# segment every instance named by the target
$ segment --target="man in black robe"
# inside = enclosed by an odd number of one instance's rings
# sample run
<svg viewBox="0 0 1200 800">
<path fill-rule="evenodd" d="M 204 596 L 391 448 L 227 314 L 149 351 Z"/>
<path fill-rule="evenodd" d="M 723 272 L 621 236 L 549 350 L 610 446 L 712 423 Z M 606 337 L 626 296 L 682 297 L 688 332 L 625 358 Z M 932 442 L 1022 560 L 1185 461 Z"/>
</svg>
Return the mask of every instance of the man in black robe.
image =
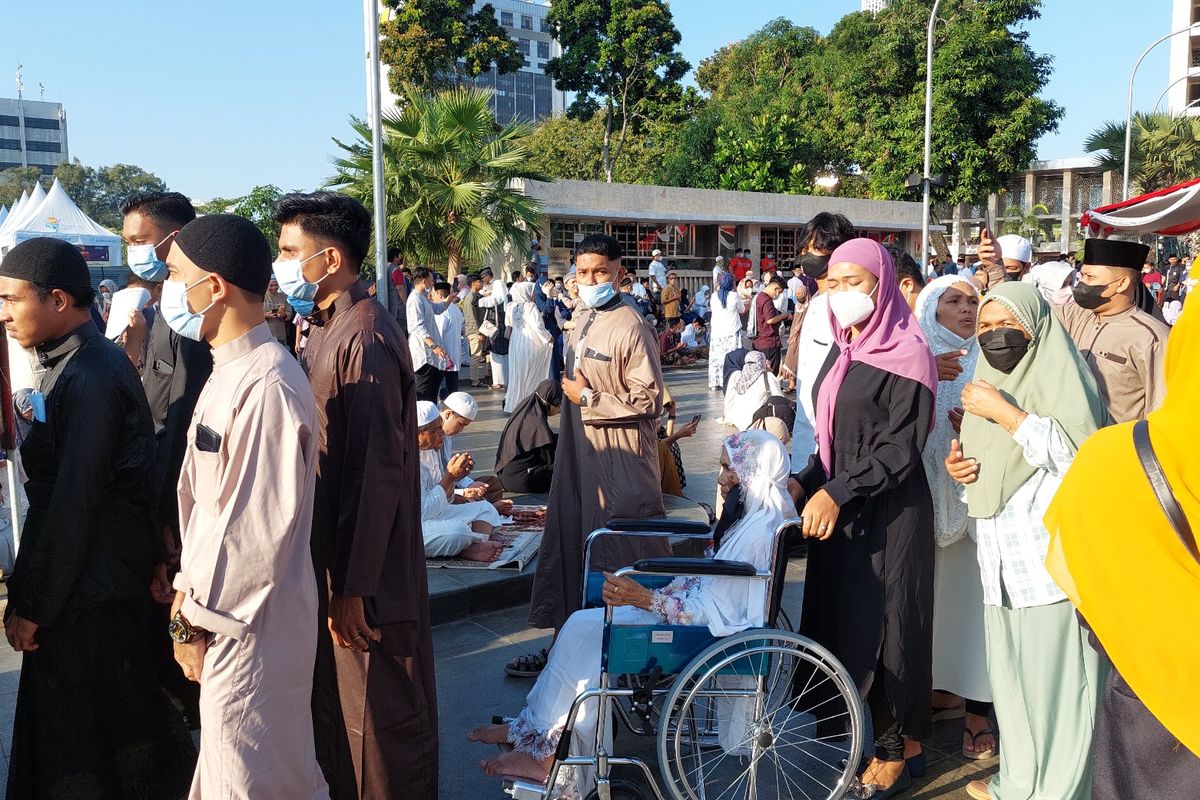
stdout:
<svg viewBox="0 0 1200 800">
<path fill-rule="evenodd" d="M 415 406 L 416 382 L 404 336 L 393 317 L 363 291 L 357 273 L 370 245 L 370 215 L 357 201 L 338 193 L 289 194 L 277 204 L 273 218 L 280 227 L 278 275 L 285 290 L 296 291 L 281 264 L 289 261 L 292 278 L 298 267 L 303 285 L 317 284 L 308 343 L 301 361 L 312 386 L 317 406 L 319 446 L 312 543 L 321 607 L 313 702 L 317 755 L 334 798 L 437 798 L 438 771 L 437 708 L 423 538 L 421 528 Z"/>
<path fill-rule="evenodd" d="M 180 704 L 191 728 L 199 727 L 199 685 L 186 679 L 175 663 L 171 640 L 163 634 L 175 594 L 170 582 L 179 565 L 180 539 L 177 487 L 185 453 L 187 432 L 199 395 L 212 370 L 212 356 L 207 343 L 181 337 L 161 319 L 151 329 L 141 378 L 150 410 L 156 439 L 149 486 L 157 499 L 155 528 L 159 537 L 159 548 L 150 592 L 157 605 L 148 611 L 147 626 L 159 679 L 165 691 Z M 122 201 L 120 208 L 123 218 L 122 236 L 131 249 L 130 263 L 142 279 L 160 285 L 166 277 L 165 259 L 178 230 L 197 217 L 190 201 L 179 192 L 148 192 L 135 194 Z M 134 257 L 133 248 L 148 245 L 154 248 L 149 264 L 143 265 L 143 256 Z"/>
<path fill-rule="evenodd" d="M 151 655 L 141 631 L 157 549 L 150 478 L 154 449 L 151 416 L 135 369 L 120 347 L 105 339 L 89 316 L 93 296 L 87 264 L 77 248 L 58 239 L 36 238 L 17 245 L 0 264 L 0 320 L 20 346 L 35 349 L 42 370 L 31 399 L 35 418 L 21 449 L 30 506 L 9 590 L 5 624 L 8 643 L 24 654 L 16 708 L 7 793 L 8 798 L 177 798 L 187 788 L 195 755 L 185 737 L 172 736 L 171 709 L 152 676 Z"/>
</svg>

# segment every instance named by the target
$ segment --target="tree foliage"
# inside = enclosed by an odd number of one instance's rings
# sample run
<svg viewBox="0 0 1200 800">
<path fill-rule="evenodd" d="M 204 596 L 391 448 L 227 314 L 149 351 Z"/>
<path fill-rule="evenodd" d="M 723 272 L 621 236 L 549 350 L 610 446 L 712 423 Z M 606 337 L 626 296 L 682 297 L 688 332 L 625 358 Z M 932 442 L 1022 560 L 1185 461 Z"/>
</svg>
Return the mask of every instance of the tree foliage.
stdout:
<svg viewBox="0 0 1200 800">
<path fill-rule="evenodd" d="M 677 51 L 681 38 L 665 0 L 554 0 L 548 19 L 565 52 L 547 63 L 545 68 L 560 90 L 576 93 L 567 115 L 586 122 L 599 114 L 603 124 L 601 159 L 604 179 L 611 182 L 629 139 L 646 133 L 652 122 L 661 119 L 663 106 L 675 107 L 684 99 L 680 81 L 691 67 Z"/>
<path fill-rule="evenodd" d="M 1130 179 L 1131 193 L 1151 192 L 1200 176 L 1200 119 L 1163 113 L 1138 113 L 1134 115 L 1130 154 Z M 1097 165 L 1106 170 L 1112 170 L 1123 176 L 1124 166 L 1126 127 L 1123 121 L 1106 123 L 1091 134 L 1084 142 L 1085 151 L 1096 156 Z"/>
<path fill-rule="evenodd" d="M 411 262 L 447 267 L 451 279 L 467 264 L 475 264 L 510 243 L 524 250 L 532 233 L 539 233 L 540 203 L 511 186 L 516 179 L 548 180 L 546 176 L 531 167 L 527 141 L 534 125 L 519 120 L 497 129 L 490 108 L 491 91 L 462 86 L 427 97 L 412 85 L 404 87 L 409 102 L 402 112 L 385 115 L 383 141 L 389 242 L 400 247 Z M 372 207 L 372 145 L 370 128 L 361 120 L 351 120 L 358 139 L 351 144 L 336 142 L 343 153 L 335 162 L 337 173 L 328 183 Z"/>
<path fill-rule="evenodd" d="M 38 167 L 11 167 L 0 172 L 0 205 L 11 209 L 16 201 L 26 192 L 32 190 L 36 183 L 41 182 L 44 189 L 49 189 L 52 181 L 44 175 Z"/>
<path fill-rule="evenodd" d="M 405 85 L 414 85 L 425 91 L 444 89 L 487 71 L 494 65 L 501 74 L 519 70 L 524 62 L 516 44 L 497 22 L 494 7 L 488 3 L 475 10 L 471 0 L 385 0 L 385 4 L 392 11 L 390 19 L 381 23 L 380 59 L 388 68 L 389 87 L 398 97 L 405 97 Z"/>
<path fill-rule="evenodd" d="M 87 167 L 76 160 L 71 163 L 59 164 L 54 174 L 59 180 L 63 188 L 84 213 L 103 226 L 114 231 L 119 231 L 123 223 L 119 208 L 125 198 L 135 193 L 167 191 L 167 184 L 155 175 L 135 165 L 119 164 L 97 168 Z"/>
</svg>

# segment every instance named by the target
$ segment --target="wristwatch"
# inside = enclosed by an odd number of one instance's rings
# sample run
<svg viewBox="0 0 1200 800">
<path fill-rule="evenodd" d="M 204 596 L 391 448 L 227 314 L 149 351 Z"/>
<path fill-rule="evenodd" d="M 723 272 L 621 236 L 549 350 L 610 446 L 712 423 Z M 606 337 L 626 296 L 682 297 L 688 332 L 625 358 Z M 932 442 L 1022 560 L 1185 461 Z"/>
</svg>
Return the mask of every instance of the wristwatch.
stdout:
<svg viewBox="0 0 1200 800">
<path fill-rule="evenodd" d="M 177 611 L 168 624 L 168 634 L 173 641 L 178 644 L 189 644 L 202 636 L 204 632 L 198 628 L 194 628 L 182 615 L 181 611 Z"/>
</svg>

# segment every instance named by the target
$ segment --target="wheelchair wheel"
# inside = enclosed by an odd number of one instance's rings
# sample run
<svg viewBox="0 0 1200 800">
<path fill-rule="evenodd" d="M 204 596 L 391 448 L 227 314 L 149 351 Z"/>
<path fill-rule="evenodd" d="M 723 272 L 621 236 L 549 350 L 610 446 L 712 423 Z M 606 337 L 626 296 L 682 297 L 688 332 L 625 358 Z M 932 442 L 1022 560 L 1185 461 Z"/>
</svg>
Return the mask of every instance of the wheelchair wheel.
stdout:
<svg viewBox="0 0 1200 800">
<path fill-rule="evenodd" d="M 647 800 L 647 795 L 635 784 L 628 781 L 620 780 L 616 780 L 609 783 L 609 796 L 610 800 Z M 585 800 L 599 800 L 599 788 L 595 788 L 586 796 Z"/>
<path fill-rule="evenodd" d="M 660 725 L 657 743 L 660 769 L 665 786 L 676 800 L 730 800 L 766 797 L 836 800 L 844 796 L 856 777 L 864 740 L 863 712 L 857 691 L 847 672 L 827 650 L 801 635 L 783 630 L 753 629 L 722 639 L 701 652 L 679 675 L 663 703 L 664 724 Z"/>
</svg>

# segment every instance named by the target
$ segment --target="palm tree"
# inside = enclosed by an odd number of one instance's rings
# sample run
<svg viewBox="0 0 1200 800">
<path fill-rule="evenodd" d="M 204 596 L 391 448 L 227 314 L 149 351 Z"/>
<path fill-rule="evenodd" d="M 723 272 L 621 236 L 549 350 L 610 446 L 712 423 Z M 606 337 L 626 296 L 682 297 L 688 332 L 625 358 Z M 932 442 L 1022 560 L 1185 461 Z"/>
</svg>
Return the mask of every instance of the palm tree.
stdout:
<svg viewBox="0 0 1200 800">
<path fill-rule="evenodd" d="M 1130 182 L 1137 192 L 1154 191 L 1200 175 L 1200 119 L 1161 113 L 1139 113 L 1134 115 L 1130 160 Z M 1124 166 L 1126 128 L 1123 122 L 1110 121 L 1092 133 L 1084 142 L 1086 152 L 1095 154 L 1097 167 L 1122 173 Z"/>
<path fill-rule="evenodd" d="M 409 102 L 402 112 L 386 114 L 383 120 L 384 176 L 388 218 L 388 235 L 414 263 L 445 264 L 451 281 L 466 263 L 478 263 L 511 242 L 523 250 L 532 233 L 537 235 L 542 205 L 513 187 L 513 180 L 551 180 L 530 167 L 530 154 L 524 143 L 535 127 L 524 120 L 497 127 L 490 108 L 491 91 L 474 87 L 457 87 L 429 97 L 411 85 L 404 90 Z M 363 120 L 350 120 L 359 141 L 349 144 L 334 140 L 345 153 L 334 160 L 337 173 L 328 183 L 372 207 L 372 149 L 370 128 Z"/>
<path fill-rule="evenodd" d="M 1027 213 L 1020 205 L 1010 205 L 1002 217 L 1001 226 L 1001 232 L 1005 234 L 1019 234 L 1029 239 L 1035 247 L 1041 243 L 1045 234 L 1045 226 L 1050 224 L 1039 217 L 1050 214 L 1049 208 L 1045 204 L 1037 203 L 1032 206 Z"/>
</svg>

